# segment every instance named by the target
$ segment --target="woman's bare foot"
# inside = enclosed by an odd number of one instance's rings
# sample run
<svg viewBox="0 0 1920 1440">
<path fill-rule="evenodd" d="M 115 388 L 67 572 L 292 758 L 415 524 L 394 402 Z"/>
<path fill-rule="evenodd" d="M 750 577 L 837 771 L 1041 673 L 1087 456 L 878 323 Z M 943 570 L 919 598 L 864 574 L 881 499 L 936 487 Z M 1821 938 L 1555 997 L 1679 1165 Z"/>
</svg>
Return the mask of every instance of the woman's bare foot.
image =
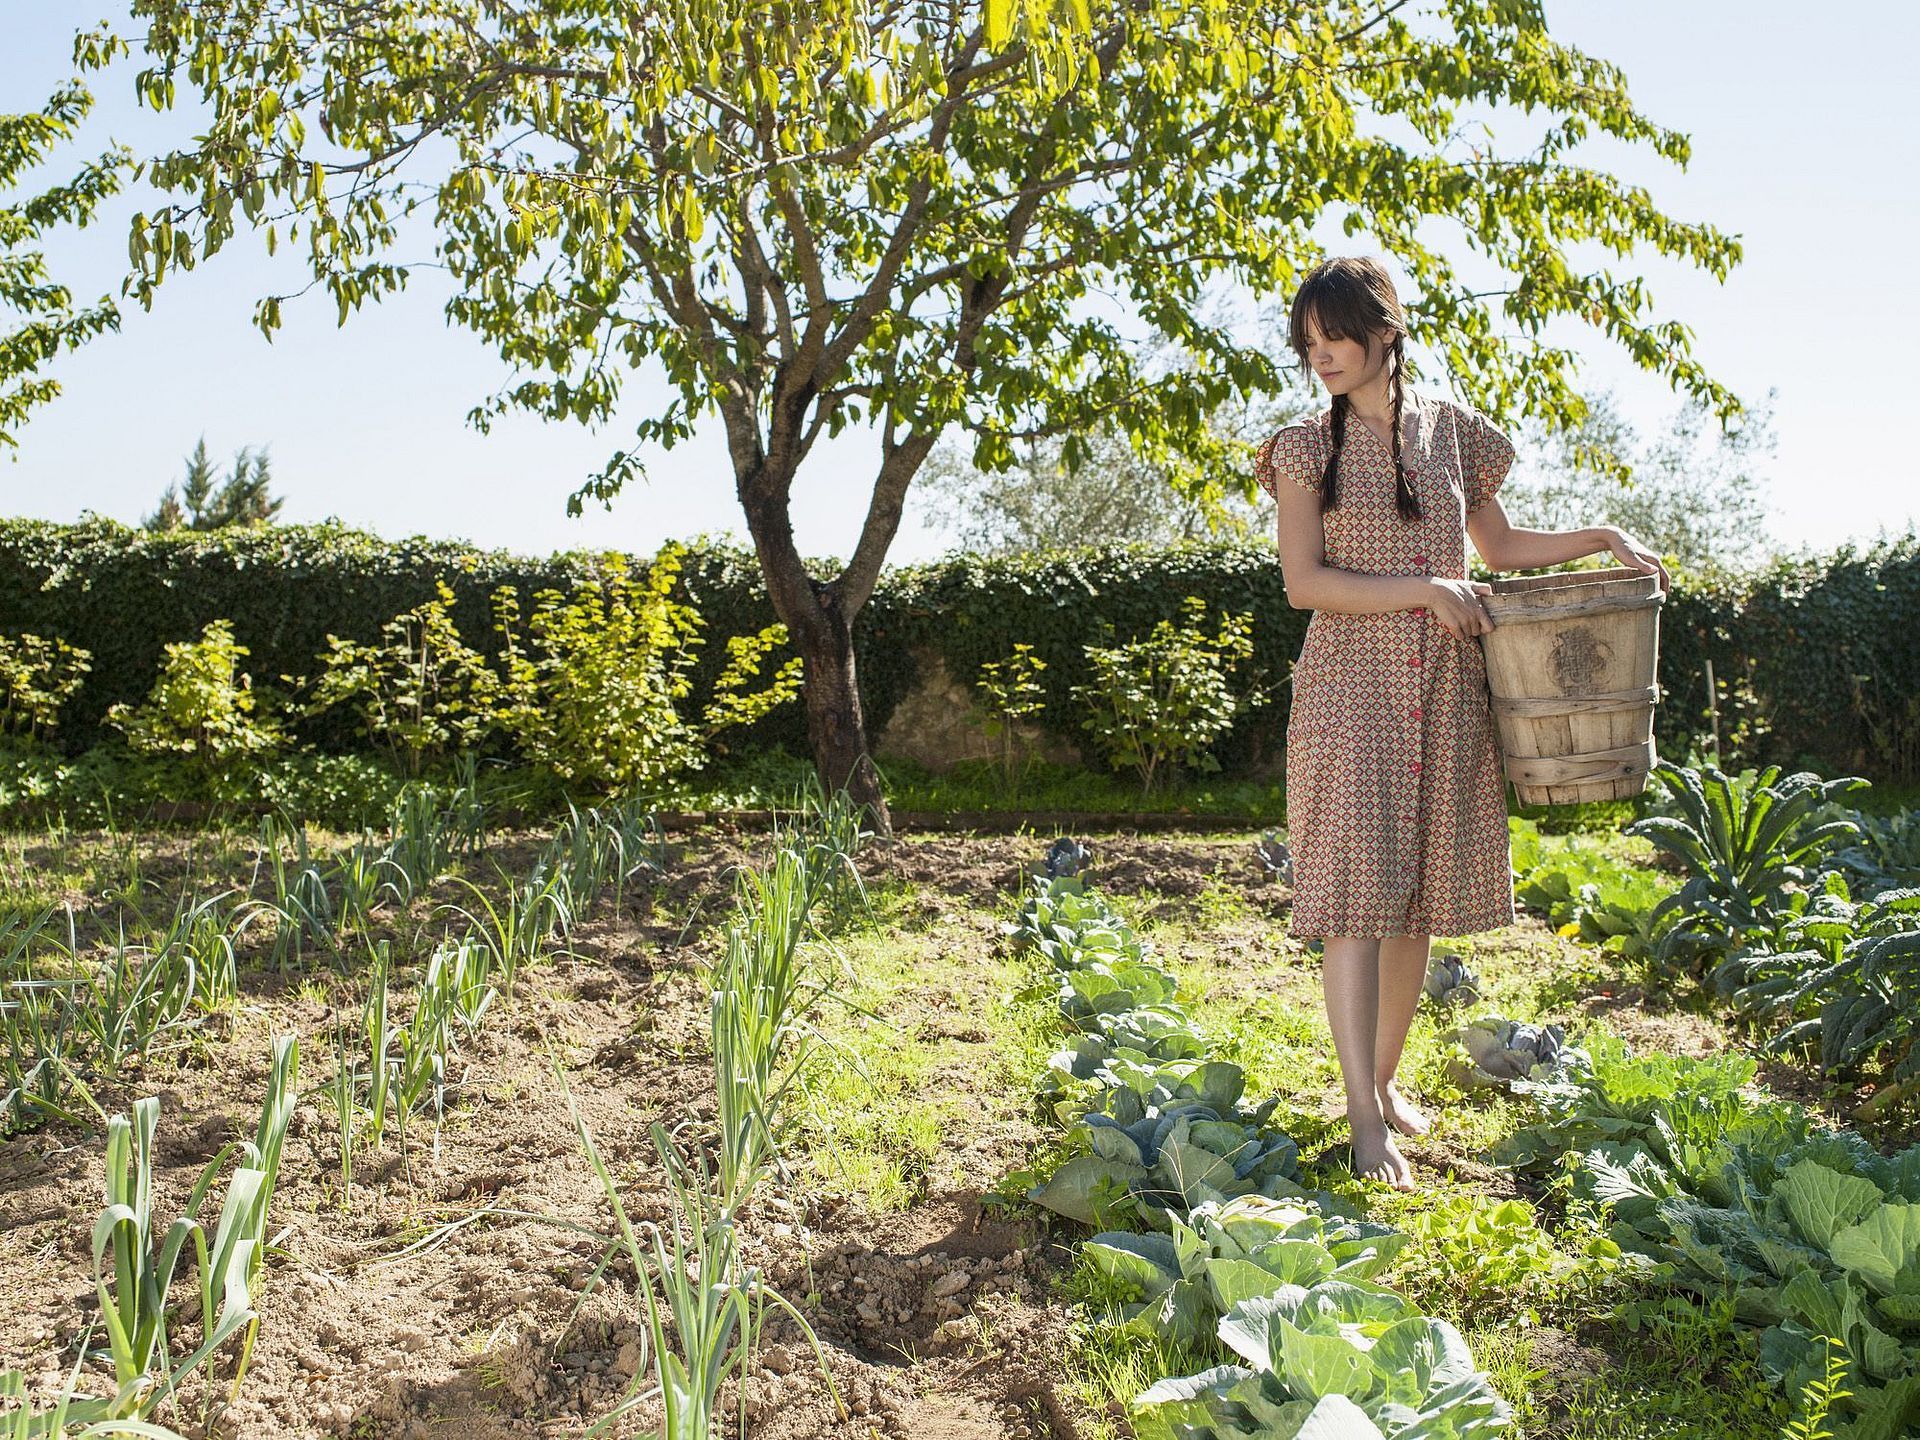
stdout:
<svg viewBox="0 0 1920 1440">
<path fill-rule="evenodd" d="M 1383 1125 L 1377 1130 L 1367 1127 L 1355 1128 L 1353 1143 L 1353 1171 L 1356 1176 L 1380 1181 L 1400 1190 L 1409 1190 L 1413 1188 L 1410 1166 Z"/>
<path fill-rule="evenodd" d="M 1392 1081 L 1378 1091 L 1381 1108 L 1385 1122 L 1404 1135 L 1417 1136 L 1427 1133 L 1431 1127 L 1430 1121 L 1406 1099 Z"/>
</svg>

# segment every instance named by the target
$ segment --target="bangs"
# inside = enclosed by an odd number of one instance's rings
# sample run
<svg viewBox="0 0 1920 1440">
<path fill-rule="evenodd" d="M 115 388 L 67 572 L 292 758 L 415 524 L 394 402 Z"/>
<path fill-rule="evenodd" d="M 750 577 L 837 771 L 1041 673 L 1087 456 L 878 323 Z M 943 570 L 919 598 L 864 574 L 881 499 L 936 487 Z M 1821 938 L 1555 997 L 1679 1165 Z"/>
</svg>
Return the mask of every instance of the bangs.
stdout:
<svg viewBox="0 0 1920 1440">
<path fill-rule="evenodd" d="M 1308 363 L 1309 325 L 1329 340 L 1353 340 L 1365 344 L 1371 334 L 1396 329 L 1394 317 L 1383 313 L 1382 298 L 1368 282 L 1367 277 L 1349 264 L 1334 261 L 1311 272 L 1296 294 L 1290 313 L 1289 342 L 1304 368 Z"/>
</svg>

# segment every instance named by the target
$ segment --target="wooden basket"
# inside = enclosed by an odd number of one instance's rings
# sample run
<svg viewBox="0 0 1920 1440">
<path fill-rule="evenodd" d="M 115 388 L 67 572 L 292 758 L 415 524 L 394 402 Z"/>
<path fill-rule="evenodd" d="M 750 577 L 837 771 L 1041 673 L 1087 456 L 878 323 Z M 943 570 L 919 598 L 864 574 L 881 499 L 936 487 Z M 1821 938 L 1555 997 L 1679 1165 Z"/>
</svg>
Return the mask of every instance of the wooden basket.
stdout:
<svg viewBox="0 0 1920 1440">
<path fill-rule="evenodd" d="M 1632 797 L 1644 789 L 1655 760 L 1652 718 L 1657 701 L 1658 615 L 1665 598 L 1656 574 L 1621 567 L 1493 581 L 1493 593 L 1483 597 L 1496 627 L 1481 638 L 1505 769 L 1522 805 L 1563 804 Z"/>
</svg>

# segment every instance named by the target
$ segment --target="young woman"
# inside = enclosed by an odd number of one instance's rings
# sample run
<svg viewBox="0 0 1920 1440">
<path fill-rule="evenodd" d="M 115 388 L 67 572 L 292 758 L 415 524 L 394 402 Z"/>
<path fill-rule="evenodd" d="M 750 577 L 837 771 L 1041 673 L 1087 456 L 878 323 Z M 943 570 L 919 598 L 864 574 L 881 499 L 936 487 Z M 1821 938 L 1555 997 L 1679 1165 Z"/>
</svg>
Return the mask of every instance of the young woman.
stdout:
<svg viewBox="0 0 1920 1440">
<path fill-rule="evenodd" d="M 1426 973 L 1431 935 L 1457 936 L 1504 927 L 1514 919 L 1504 778 L 1478 636 L 1494 627 L 1481 597 L 1492 587 L 1467 580 L 1466 539 L 1495 571 L 1542 567 L 1609 550 L 1622 565 L 1667 575 L 1656 556 L 1615 526 L 1547 533 L 1513 528 L 1494 497 L 1514 458 L 1510 440 L 1480 412 L 1408 386 L 1404 372 L 1405 316 L 1385 268 L 1370 258 L 1325 261 L 1306 277 L 1292 306 L 1290 343 L 1330 395 L 1329 409 L 1274 434 L 1256 453 L 1256 480 L 1278 503 L 1278 546 L 1289 603 L 1314 612 L 1294 672 L 1287 746 L 1287 823 L 1296 879 L 1291 933 L 1324 940 L 1323 979 L 1330 1025 L 1344 1080 L 1356 1173 L 1408 1190 L 1412 1174 L 1392 1134 L 1421 1135 L 1430 1123 L 1396 1086 L 1395 1075 Z"/>
</svg>

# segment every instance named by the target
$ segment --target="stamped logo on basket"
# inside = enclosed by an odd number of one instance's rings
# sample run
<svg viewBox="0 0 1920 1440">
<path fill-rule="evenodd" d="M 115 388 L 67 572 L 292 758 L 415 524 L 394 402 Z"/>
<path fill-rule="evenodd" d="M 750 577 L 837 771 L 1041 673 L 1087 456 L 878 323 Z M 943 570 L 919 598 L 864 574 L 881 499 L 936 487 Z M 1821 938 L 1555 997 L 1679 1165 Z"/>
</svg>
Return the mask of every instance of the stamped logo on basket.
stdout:
<svg viewBox="0 0 1920 1440">
<path fill-rule="evenodd" d="M 1598 641 L 1585 629 L 1576 627 L 1561 631 L 1556 635 L 1548 659 L 1549 672 L 1562 694 L 1599 689 L 1610 660 L 1612 647 Z"/>
</svg>

